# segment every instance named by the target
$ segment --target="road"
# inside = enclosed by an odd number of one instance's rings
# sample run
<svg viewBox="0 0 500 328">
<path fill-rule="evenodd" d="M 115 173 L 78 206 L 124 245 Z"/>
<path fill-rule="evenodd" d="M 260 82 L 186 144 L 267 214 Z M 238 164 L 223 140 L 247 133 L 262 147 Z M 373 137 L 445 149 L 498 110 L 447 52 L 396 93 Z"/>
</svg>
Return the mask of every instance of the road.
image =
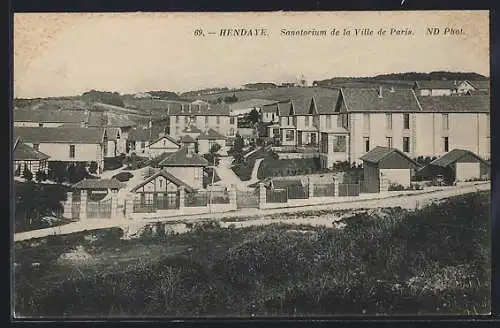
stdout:
<svg viewBox="0 0 500 328">
<path fill-rule="evenodd" d="M 114 227 L 125 227 L 129 225 L 142 225 L 147 223 L 160 221 L 165 222 L 171 221 L 194 222 L 202 220 L 214 220 L 232 218 L 258 217 L 276 214 L 300 212 L 306 211 L 352 209 L 365 209 L 385 207 L 400 207 L 408 209 L 414 209 L 433 201 L 482 190 L 490 190 L 490 183 L 481 183 L 483 184 L 470 185 L 458 187 L 448 187 L 445 189 L 432 192 L 409 195 L 408 193 L 391 194 L 384 198 L 368 200 L 360 200 L 352 196 L 352 200 L 327 204 L 308 206 L 292 207 L 260 210 L 258 209 L 244 209 L 237 211 L 224 213 L 202 214 L 156 219 L 119 220 L 101 219 L 89 219 L 72 223 L 57 227 L 24 232 L 14 234 L 14 241 L 18 241 L 44 237 L 50 235 L 68 234 L 88 230 L 93 230 Z"/>
</svg>

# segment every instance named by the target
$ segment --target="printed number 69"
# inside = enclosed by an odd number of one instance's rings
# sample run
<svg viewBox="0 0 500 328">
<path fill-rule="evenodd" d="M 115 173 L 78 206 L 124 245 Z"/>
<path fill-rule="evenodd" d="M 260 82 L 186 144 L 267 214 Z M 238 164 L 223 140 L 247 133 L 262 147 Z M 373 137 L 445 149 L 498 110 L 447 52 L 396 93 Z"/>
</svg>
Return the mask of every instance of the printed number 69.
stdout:
<svg viewBox="0 0 500 328">
<path fill-rule="evenodd" d="M 201 29 L 197 29 L 194 31 L 194 35 L 197 36 L 203 36 L 203 30 Z"/>
</svg>

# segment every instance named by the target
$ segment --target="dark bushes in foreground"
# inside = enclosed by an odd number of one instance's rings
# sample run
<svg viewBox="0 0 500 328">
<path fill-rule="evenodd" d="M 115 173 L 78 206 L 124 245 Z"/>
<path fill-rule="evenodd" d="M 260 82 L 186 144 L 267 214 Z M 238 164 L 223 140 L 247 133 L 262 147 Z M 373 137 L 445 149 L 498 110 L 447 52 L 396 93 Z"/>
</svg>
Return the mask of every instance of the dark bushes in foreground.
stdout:
<svg viewBox="0 0 500 328">
<path fill-rule="evenodd" d="M 216 315 L 305 315 L 352 314 L 489 313 L 490 280 L 489 261 L 489 192 L 463 196 L 413 212 L 394 210 L 384 217 L 373 218 L 367 214 L 361 214 L 347 222 L 347 226 L 342 230 L 313 228 L 301 233 L 283 225 L 242 229 L 221 229 L 216 222 L 194 227 L 190 233 L 158 239 L 168 250 L 174 245 L 189 244 L 189 249 L 182 254 L 164 258 L 154 263 L 139 265 L 115 272 L 99 272 L 50 283 L 35 274 L 24 280 L 30 269 L 18 270 L 16 277 L 16 293 L 23 301 L 17 301 L 16 312 L 26 315 L 161 315 L 165 316 Z"/>
</svg>

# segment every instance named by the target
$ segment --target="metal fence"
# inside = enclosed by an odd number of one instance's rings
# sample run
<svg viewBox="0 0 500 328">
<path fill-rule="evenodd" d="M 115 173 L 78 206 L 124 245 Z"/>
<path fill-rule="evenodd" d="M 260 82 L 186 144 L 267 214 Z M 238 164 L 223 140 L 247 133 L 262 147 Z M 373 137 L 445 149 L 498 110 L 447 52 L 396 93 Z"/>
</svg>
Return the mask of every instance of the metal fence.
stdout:
<svg viewBox="0 0 500 328">
<path fill-rule="evenodd" d="M 335 190 L 334 183 L 329 183 L 325 184 L 314 184 L 314 196 L 318 197 L 331 196 L 335 196 Z"/>
<path fill-rule="evenodd" d="M 110 218 L 111 216 L 111 199 L 107 200 L 94 202 L 91 201 L 87 202 L 87 217 L 90 218 Z"/>
<path fill-rule="evenodd" d="M 258 189 L 256 190 L 252 190 L 248 191 L 244 190 L 237 190 L 236 193 L 236 204 L 238 209 L 245 208 L 258 208 L 259 206 L 259 193 Z"/>
<path fill-rule="evenodd" d="M 287 190 L 266 190 L 266 202 L 271 203 L 286 203 L 288 199 L 287 192 Z"/>
<path fill-rule="evenodd" d="M 148 197 L 143 196 L 139 199 L 133 199 L 133 211 L 136 213 L 152 213 L 158 210 L 179 209 L 179 196 L 178 192 L 169 192 L 167 193 L 152 193 L 148 195 Z"/>
<path fill-rule="evenodd" d="M 288 186 L 286 190 L 288 199 L 305 199 L 309 198 L 309 190 L 308 186 Z"/>
<path fill-rule="evenodd" d="M 219 191 L 207 191 L 208 197 L 208 201 L 212 203 L 213 204 L 229 204 L 230 202 L 229 193 L 226 191 L 221 191 L 217 190 Z"/>
<path fill-rule="evenodd" d="M 185 206 L 188 207 L 203 207 L 208 205 L 208 200 L 209 196 L 207 192 L 203 191 L 197 191 L 199 192 L 186 193 L 185 196 Z"/>
<path fill-rule="evenodd" d="M 339 184 L 339 195 L 337 196 L 359 196 L 360 192 L 360 184 L 356 183 L 357 184 L 346 184 L 342 183 L 344 184 Z"/>
</svg>

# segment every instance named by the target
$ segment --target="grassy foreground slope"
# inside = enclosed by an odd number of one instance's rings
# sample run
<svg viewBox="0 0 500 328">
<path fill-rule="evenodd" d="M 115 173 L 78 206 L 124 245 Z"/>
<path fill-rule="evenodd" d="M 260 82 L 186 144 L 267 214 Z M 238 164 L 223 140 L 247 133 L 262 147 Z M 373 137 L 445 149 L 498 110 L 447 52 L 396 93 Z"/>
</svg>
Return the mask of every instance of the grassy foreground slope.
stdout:
<svg viewBox="0 0 500 328">
<path fill-rule="evenodd" d="M 490 286 L 490 192 L 482 192 L 453 198 L 443 203 L 412 212 L 396 209 L 377 219 L 361 214 L 347 221 L 344 229 L 321 229 L 309 227 L 296 227 L 281 225 L 240 229 L 223 229 L 215 225 L 198 226 L 188 233 L 172 236 L 143 237 L 137 240 L 120 240 L 117 231 L 102 232 L 100 238 L 93 241 L 80 235 L 52 238 L 48 241 L 34 246 L 28 242 L 16 244 L 16 262 L 28 262 L 36 256 L 43 262 L 37 272 L 29 266 L 20 266 L 15 275 L 16 312 L 22 315 L 76 316 L 80 315 L 119 316 L 264 315 L 428 314 L 475 314 L 489 312 Z M 95 262 L 80 266 L 57 264 L 55 260 L 61 252 L 73 247 L 74 243 L 82 244 Z"/>
</svg>

